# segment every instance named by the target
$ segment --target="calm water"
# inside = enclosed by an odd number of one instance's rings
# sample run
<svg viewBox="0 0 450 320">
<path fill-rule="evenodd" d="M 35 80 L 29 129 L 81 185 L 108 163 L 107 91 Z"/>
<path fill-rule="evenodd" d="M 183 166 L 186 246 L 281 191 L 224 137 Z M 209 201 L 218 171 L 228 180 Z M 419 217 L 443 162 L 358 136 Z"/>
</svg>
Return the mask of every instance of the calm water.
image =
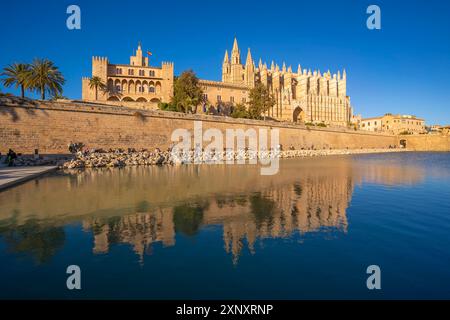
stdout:
<svg viewBox="0 0 450 320">
<path fill-rule="evenodd" d="M 232 166 L 208 165 L 173 167 L 144 167 L 55 173 L 0 193 L 0 298 L 285 298 L 289 299 L 310 298 L 450 298 L 450 153 L 405 153 L 381 155 L 340 156 L 316 159 L 292 159 L 282 161 L 279 174 L 275 176 L 260 176 L 258 166 Z M 80 265 L 82 272 L 82 291 L 66 290 L 66 267 L 72 264 Z M 380 265 L 382 290 L 375 292 L 366 288 L 366 267 L 372 264 Z"/>
</svg>

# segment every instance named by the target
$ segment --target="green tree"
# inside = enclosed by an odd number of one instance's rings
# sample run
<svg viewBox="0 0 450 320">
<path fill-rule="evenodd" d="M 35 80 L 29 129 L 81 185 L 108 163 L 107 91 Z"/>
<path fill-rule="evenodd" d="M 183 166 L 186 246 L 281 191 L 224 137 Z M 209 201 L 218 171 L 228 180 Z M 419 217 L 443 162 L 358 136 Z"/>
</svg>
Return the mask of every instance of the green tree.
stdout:
<svg viewBox="0 0 450 320">
<path fill-rule="evenodd" d="M 45 59 L 35 59 L 30 67 L 30 71 L 28 72 L 27 81 L 30 87 L 39 92 L 41 96 L 41 100 L 45 100 L 45 96 L 46 92 L 51 95 L 62 94 L 63 90 L 62 87 L 65 82 L 65 80 L 62 74 L 52 61 Z"/>
<path fill-rule="evenodd" d="M 158 107 L 160 110 L 167 111 L 178 111 L 177 109 L 172 103 L 160 102 L 159 104 L 158 102 Z"/>
<path fill-rule="evenodd" d="M 95 100 L 99 99 L 98 98 L 98 92 L 99 88 L 101 91 L 106 91 L 107 86 L 106 85 L 102 80 L 101 78 L 97 76 L 93 76 L 93 77 L 89 79 L 89 85 L 90 89 L 95 89 Z"/>
<path fill-rule="evenodd" d="M 261 115 L 266 112 L 270 109 L 275 105 L 275 99 L 269 91 L 266 86 L 261 83 L 257 83 L 254 88 L 251 89 L 249 95 L 249 110 L 248 108 L 249 117 L 253 119 L 261 119 Z"/>
<path fill-rule="evenodd" d="M 203 101 L 203 92 L 199 84 L 199 80 L 195 74 L 192 70 L 184 71 L 175 81 L 174 86 L 174 94 L 172 98 L 171 104 L 175 107 L 177 111 L 183 112 L 187 112 L 190 110 L 195 113 L 199 104 Z"/>
<path fill-rule="evenodd" d="M 230 115 L 234 118 L 249 118 L 249 114 L 245 105 L 240 103 L 235 106 L 234 105 L 233 111 Z"/>
<path fill-rule="evenodd" d="M 4 68 L 1 74 L 3 77 L 2 82 L 5 87 L 9 87 L 14 85 L 16 89 L 20 87 L 21 93 L 21 97 L 24 98 L 25 96 L 25 90 L 29 88 L 29 83 L 27 77 L 31 67 L 27 64 L 19 63 L 15 63 Z"/>
</svg>

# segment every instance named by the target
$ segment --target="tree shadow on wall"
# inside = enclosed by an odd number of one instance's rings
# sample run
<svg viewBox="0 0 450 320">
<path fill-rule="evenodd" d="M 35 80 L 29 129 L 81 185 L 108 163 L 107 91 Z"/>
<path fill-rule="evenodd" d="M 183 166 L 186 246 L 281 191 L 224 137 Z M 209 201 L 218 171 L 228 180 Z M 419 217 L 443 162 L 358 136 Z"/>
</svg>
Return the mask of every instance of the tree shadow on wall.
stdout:
<svg viewBox="0 0 450 320">
<path fill-rule="evenodd" d="M 10 115 L 12 122 L 17 122 L 20 118 L 17 112 L 15 107 L 24 107 L 25 111 L 28 115 L 35 116 L 36 114 L 36 109 L 46 116 L 48 116 L 47 110 L 40 109 L 38 108 L 39 104 L 38 102 L 27 98 L 23 98 L 12 96 L 0 96 L 0 115 Z"/>
</svg>

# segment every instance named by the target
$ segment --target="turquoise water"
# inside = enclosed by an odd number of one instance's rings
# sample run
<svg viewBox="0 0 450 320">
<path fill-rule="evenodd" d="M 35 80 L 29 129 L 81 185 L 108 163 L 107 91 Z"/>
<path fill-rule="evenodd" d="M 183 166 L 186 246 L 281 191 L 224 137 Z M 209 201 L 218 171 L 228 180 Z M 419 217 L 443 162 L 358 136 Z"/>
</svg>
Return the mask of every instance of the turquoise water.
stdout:
<svg viewBox="0 0 450 320">
<path fill-rule="evenodd" d="M 345 156 L 311 159 L 291 159 L 281 161 L 279 175 L 261 177 L 258 166 L 244 165 L 208 165 L 169 167 L 138 167 L 132 168 L 57 172 L 0 193 L 0 298 L 70 298 L 195 299 L 199 298 L 268 299 L 356 298 L 361 299 L 450 298 L 450 153 L 398 153 L 390 154 Z M 66 289 L 66 267 L 77 264 L 81 269 L 81 291 Z M 381 270 L 381 290 L 368 290 L 366 286 L 366 267 L 377 264 Z"/>
</svg>

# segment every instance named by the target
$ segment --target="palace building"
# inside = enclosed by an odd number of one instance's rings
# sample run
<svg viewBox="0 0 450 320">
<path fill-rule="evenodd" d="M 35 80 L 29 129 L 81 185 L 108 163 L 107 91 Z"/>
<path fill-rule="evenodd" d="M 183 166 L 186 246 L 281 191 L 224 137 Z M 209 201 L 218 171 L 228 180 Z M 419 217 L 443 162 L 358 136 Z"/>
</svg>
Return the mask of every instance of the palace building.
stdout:
<svg viewBox="0 0 450 320">
<path fill-rule="evenodd" d="M 226 50 L 222 66 L 222 81 L 200 80 L 204 95 L 205 103 L 214 107 L 227 104 L 232 105 L 248 103 L 250 90 L 259 82 L 263 83 L 274 96 L 276 103 L 274 107 L 265 114 L 269 117 L 281 121 L 321 123 L 343 126 L 347 126 L 353 120 L 353 109 L 346 91 L 347 76 L 345 69 L 342 73 L 332 74 L 328 71 L 324 73 L 304 69 L 299 65 L 296 72 L 283 63 L 282 67 L 272 62 L 270 67 L 260 59 L 256 67 L 249 48 L 244 64 L 241 60 L 241 52 L 235 38 L 230 56 Z M 148 57 L 144 57 L 139 43 L 136 54 L 130 58 L 130 63 L 126 65 L 109 63 L 107 58 L 94 57 L 92 61 L 92 76 L 99 76 L 107 86 L 107 90 L 103 91 L 90 87 L 88 78 L 82 78 L 82 100 L 104 102 L 142 108 L 156 108 L 159 102 L 169 102 L 173 93 L 174 67 L 173 63 L 163 62 L 160 67 L 150 66 Z"/>
<path fill-rule="evenodd" d="M 108 103 L 121 102 L 125 102 L 129 106 L 156 107 L 159 102 L 169 101 L 173 93 L 174 69 L 174 64 L 170 62 L 163 62 L 160 67 L 152 66 L 149 65 L 149 58 L 143 56 L 141 45 L 139 44 L 135 55 L 130 57 L 130 64 L 111 64 L 107 57 L 92 57 L 92 77 L 97 76 L 107 85 L 107 90 L 103 90 L 91 88 L 89 84 L 89 78 L 82 78 L 82 99 L 88 101 L 108 101 Z"/>
</svg>

